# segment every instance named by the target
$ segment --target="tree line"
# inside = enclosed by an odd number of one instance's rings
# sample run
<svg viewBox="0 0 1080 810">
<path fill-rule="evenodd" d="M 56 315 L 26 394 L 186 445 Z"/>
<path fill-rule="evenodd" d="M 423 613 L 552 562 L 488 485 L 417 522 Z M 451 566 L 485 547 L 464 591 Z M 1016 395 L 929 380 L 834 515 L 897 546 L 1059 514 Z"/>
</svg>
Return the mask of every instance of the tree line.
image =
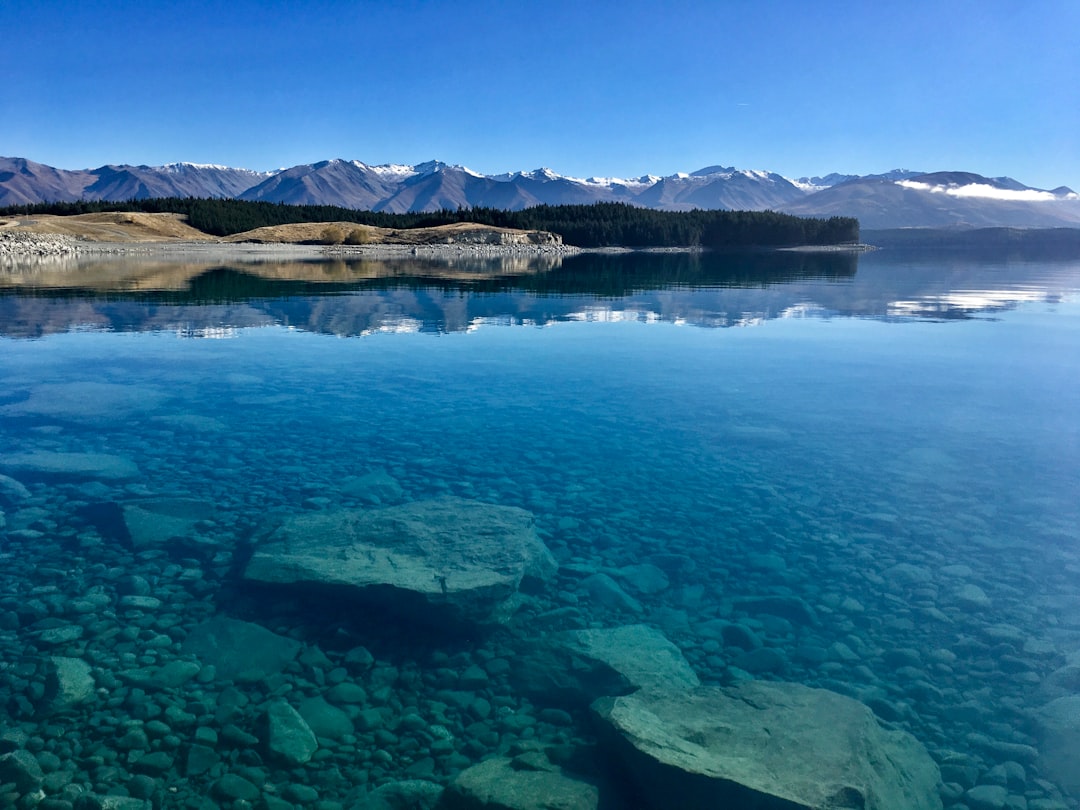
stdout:
<svg viewBox="0 0 1080 810">
<path fill-rule="evenodd" d="M 675 212 L 643 208 L 624 203 L 602 202 L 586 205 L 544 205 L 513 211 L 491 208 L 464 208 L 431 212 L 397 213 L 366 211 L 323 205 L 301 205 L 216 198 L 156 198 L 121 202 L 97 201 L 56 202 L 10 206 L 0 209 L 0 216 L 67 215 L 109 212 L 173 213 L 185 215 L 190 226 L 214 236 L 230 236 L 260 227 L 295 223 L 339 221 L 392 229 L 403 229 L 469 222 L 495 227 L 548 231 L 561 235 L 566 244 L 582 247 L 706 247 L 713 248 L 768 247 L 854 243 L 859 239 L 859 221 L 850 217 L 807 218 L 770 211 L 696 210 Z"/>
</svg>

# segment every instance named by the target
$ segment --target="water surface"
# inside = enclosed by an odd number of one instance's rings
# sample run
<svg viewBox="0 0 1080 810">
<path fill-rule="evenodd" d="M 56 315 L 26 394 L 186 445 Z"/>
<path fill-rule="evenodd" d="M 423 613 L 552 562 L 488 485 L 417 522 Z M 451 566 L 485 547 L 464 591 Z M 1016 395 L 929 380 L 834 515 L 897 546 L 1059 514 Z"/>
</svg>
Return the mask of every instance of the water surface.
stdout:
<svg viewBox="0 0 1080 810">
<path fill-rule="evenodd" d="M 57 755 L 64 784 L 131 792 L 137 756 L 116 743 L 131 725 L 165 717 L 172 728 L 148 741 L 170 764 L 149 774 L 156 796 L 191 807 L 222 772 L 248 768 L 276 792 L 302 780 L 327 800 L 348 802 L 386 780 L 419 777 L 443 783 L 467 765 L 529 739 L 594 751 L 586 712 L 579 706 L 541 706 L 507 673 L 537 639 L 564 629 L 644 623 L 664 631 L 707 684 L 757 677 L 823 686 L 867 702 L 883 720 L 913 733 L 943 767 L 946 807 L 1014 763 L 1008 794 L 1054 807 L 1062 787 L 1038 756 L 1045 752 L 1031 712 L 1072 690 L 1061 683 L 1080 656 L 1080 264 L 880 251 L 860 256 L 801 254 L 584 256 L 546 262 L 206 264 L 123 261 L 17 268 L 0 275 L 0 439 L 0 503 L 7 525 L 0 533 L 0 689 L 8 727 L 19 725 Z M 528 509 L 561 568 L 549 586 L 529 594 L 508 629 L 474 635 L 366 619 L 328 597 L 297 600 L 249 592 L 236 579 L 245 541 L 266 515 L 365 505 L 346 484 L 375 470 L 397 481 L 405 501 L 450 495 Z M 354 733 L 324 744 L 300 777 L 237 744 L 218 744 L 216 764 L 203 774 L 184 769 L 192 725 L 253 727 L 256 707 L 271 696 L 323 692 L 343 674 L 367 689 L 368 707 L 386 709 L 388 737 L 363 728 L 353 707 Z M 175 660 L 190 629 L 216 614 L 248 619 L 309 645 L 309 660 L 263 682 L 227 687 L 207 675 L 157 695 L 110 674 Z M 134 549 L 120 517 L 126 503 L 169 497 L 198 502 L 207 508 L 183 543 Z M 39 706 L 48 656 L 83 658 L 92 664 L 100 693 L 69 711 L 65 735 L 53 736 Z M 25 469 L 9 459 L 31 453 L 104 454 L 136 465 L 137 476 Z M 765 595 L 794 596 L 809 614 L 748 611 L 740 599 Z M 597 571 L 610 575 L 627 599 L 602 600 L 581 585 Z M 491 714 L 448 706 L 446 690 L 483 699 Z M 215 715 L 225 687 L 244 693 L 234 715 Z M 77 638 L 43 641 L 43 632 L 72 624 L 83 628 Z M 350 666 L 347 653 L 362 647 L 374 654 L 374 667 Z M 123 607 L 123 594 L 146 595 L 161 603 Z M 737 624 L 752 640 L 739 646 L 722 624 Z M 428 728 L 398 727 L 406 715 L 419 715 Z M 175 720 L 169 705 L 202 719 Z M 462 679 L 479 666 L 487 681 Z M 754 644 L 775 653 L 748 658 Z"/>
</svg>

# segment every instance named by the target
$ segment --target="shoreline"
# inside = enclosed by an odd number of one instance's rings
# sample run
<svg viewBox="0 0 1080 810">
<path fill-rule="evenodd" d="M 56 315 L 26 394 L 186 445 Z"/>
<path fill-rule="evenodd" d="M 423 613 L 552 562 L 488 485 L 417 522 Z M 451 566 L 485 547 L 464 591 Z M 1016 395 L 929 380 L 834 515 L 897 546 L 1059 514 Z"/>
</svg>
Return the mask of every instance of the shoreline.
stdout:
<svg viewBox="0 0 1080 810">
<path fill-rule="evenodd" d="M 584 251 L 573 246 L 549 244 L 492 244 L 470 243 L 426 244 L 419 245 L 373 244 L 353 246 L 286 243 L 199 241 L 163 241 L 119 242 L 94 241 L 58 234 L 40 234 L 21 231 L 0 231 L 0 258 L 19 258 L 119 256 L 163 257 L 214 256 L 233 258 L 287 258 L 294 259 L 355 258 L 388 259 L 392 258 L 529 257 L 573 255 Z"/>
<path fill-rule="evenodd" d="M 86 257 L 101 256 L 137 256 L 160 257 L 209 256 L 260 259 L 286 258 L 316 260 L 327 258 L 387 259 L 404 258 L 517 257 L 568 256 L 582 254 L 617 255 L 636 253 L 659 254 L 699 254 L 719 251 L 700 246 L 660 247 L 633 247 L 613 246 L 585 248 L 562 244 L 490 244 L 476 243 L 329 245 L 257 242 L 190 241 L 98 242 L 60 234 L 41 234 L 22 231 L 0 230 L 0 258 Z M 868 252 L 878 248 L 865 244 L 741 248 L 737 250 L 795 252 Z"/>
</svg>

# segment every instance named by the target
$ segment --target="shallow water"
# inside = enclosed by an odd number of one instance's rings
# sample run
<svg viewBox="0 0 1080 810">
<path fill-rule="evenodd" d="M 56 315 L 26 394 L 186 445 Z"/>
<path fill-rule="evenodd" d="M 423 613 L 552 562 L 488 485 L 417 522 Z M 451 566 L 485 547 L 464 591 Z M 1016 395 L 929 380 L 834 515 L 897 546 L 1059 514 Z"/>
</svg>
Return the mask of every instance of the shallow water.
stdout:
<svg viewBox="0 0 1080 810">
<path fill-rule="evenodd" d="M 445 783 L 474 761 L 531 742 L 570 748 L 601 770 L 585 708 L 547 704 L 520 689 L 512 670 L 536 640 L 564 629 L 644 623 L 664 631 L 705 683 L 727 684 L 750 676 L 826 687 L 863 700 L 885 721 L 916 735 L 943 768 L 946 808 L 974 786 L 1000 784 L 1033 807 L 1072 806 L 1045 760 L 1048 746 L 1032 714 L 1053 699 L 1080 691 L 1080 589 L 1080 262 L 1037 262 L 881 251 L 860 256 L 582 256 L 534 267 L 522 262 L 204 265 L 124 262 L 23 268 L 0 276 L 0 468 L 0 501 L 7 527 L 0 530 L 0 731 L 21 729 L 51 766 L 44 792 L 70 800 L 81 791 L 130 793 L 180 807 L 226 804 L 215 782 L 228 771 L 299 807 L 315 802 L 298 784 L 344 806 L 386 781 L 417 777 Z M 346 485 L 373 470 L 394 478 L 405 501 L 448 495 L 527 509 L 561 569 L 546 586 L 530 590 L 507 629 L 464 633 L 364 613 L 330 595 L 251 591 L 237 580 L 246 540 L 266 516 L 373 504 Z M 306 643 L 308 652 L 278 675 L 229 687 L 210 670 L 177 687 L 141 687 L 118 674 L 192 657 L 180 646 L 192 628 L 216 614 L 244 618 Z M 258 737 L 258 707 L 272 696 L 318 696 L 343 679 L 366 689 L 366 702 L 344 706 L 354 729 L 327 740 L 303 769 L 284 767 L 222 729 L 231 725 Z M 137 547 L 122 513 L 126 504 L 167 497 L 199 502 L 184 541 Z M 82 658 L 94 667 L 95 695 L 49 718 L 46 658 Z M 18 457 L 34 454 L 105 454 L 112 468 L 48 470 Z M 214 732 L 214 764 L 202 773 L 187 764 L 195 728 Z M 795 596 L 807 611 L 754 610 L 738 600 L 763 595 Z M 581 584 L 598 571 L 611 576 L 621 596 L 602 598 Z M 753 641 L 734 645 L 716 621 L 738 625 Z M 380 709 L 382 729 L 364 728 L 359 712 Z M 145 745 L 124 735 L 153 721 Z M 374 654 L 374 666 L 347 657 L 360 647 Z M 239 708 L 220 712 L 224 689 Z M 146 751 L 165 756 L 139 767 Z"/>
</svg>

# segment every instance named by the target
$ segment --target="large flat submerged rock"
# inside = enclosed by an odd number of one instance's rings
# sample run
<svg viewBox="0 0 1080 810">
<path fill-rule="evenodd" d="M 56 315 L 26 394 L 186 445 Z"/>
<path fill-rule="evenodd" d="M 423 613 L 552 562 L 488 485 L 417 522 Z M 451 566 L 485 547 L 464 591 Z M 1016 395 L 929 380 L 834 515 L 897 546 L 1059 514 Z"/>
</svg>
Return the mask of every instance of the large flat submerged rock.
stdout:
<svg viewBox="0 0 1080 810">
<path fill-rule="evenodd" d="M 723 807 L 747 807 L 780 810 L 940 810 L 939 770 L 923 746 L 908 733 L 882 728 L 868 707 L 848 697 L 798 684 L 750 681 L 729 688 L 713 687 L 668 691 L 642 691 L 631 695 L 601 699 L 593 703 L 616 757 L 650 807 L 694 810 Z"/>
<path fill-rule="evenodd" d="M 247 580 L 273 584 L 344 589 L 398 611 L 423 613 L 439 621 L 461 620 L 483 623 L 507 618 L 523 580 L 548 578 L 558 565 L 535 532 L 533 515 L 522 509 L 451 497 L 374 509 L 344 509 L 290 516 L 257 535 L 253 554 L 243 573 Z"/>
<path fill-rule="evenodd" d="M 108 480 L 125 480 L 137 478 L 140 474 L 136 464 L 128 458 L 112 454 L 92 453 L 60 452 L 40 450 L 28 452 L 0 455 L 0 468 L 20 475 L 99 479 Z"/>
</svg>

